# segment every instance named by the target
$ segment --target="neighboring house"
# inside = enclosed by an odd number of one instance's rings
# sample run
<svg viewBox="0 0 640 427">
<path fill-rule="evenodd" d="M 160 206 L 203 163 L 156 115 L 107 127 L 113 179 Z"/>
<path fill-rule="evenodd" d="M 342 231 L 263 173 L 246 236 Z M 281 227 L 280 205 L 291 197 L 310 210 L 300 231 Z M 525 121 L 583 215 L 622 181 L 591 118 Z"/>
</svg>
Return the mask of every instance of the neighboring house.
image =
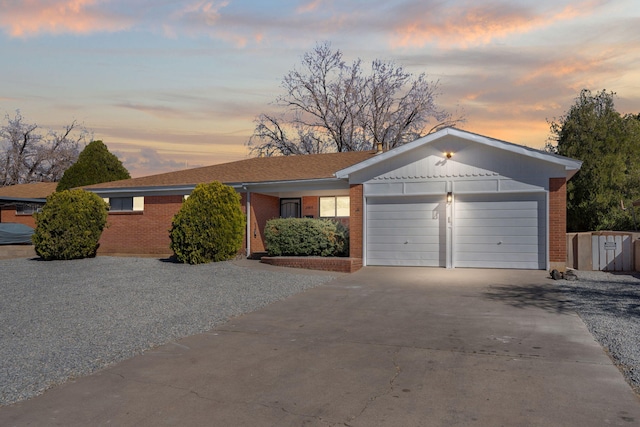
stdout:
<svg viewBox="0 0 640 427">
<path fill-rule="evenodd" d="M 46 202 L 46 198 L 56 190 L 57 183 L 47 182 L 38 182 L 36 183 L 20 184 L 4 187 L 0 187 L 0 222 L 12 222 L 24 224 L 35 228 L 35 220 L 32 214 L 39 210 Z"/>
<path fill-rule="evenodd" d="M 278 217 L 315 217 L 339 219 L 350 226 L 350 256 L 362 259 L 364 265 L 386 265 L 539 269 L 557 268 L 564 271 L 566 260 L 566 183 L 581 167 L 579 161 L 452 128 L 447 128 L 384 153 L 354 152 L 296 156 L 255 158 L 229 163 L 84 187 L 109 200 L 112 208 L 99 250 L 100 254 L 167 254 L 169 250 L 169 230 L 172 218 L 196 184 L 218 180 L 233 187 L 241 194 L 243 207 L 247 216 L 245 246 L 246 255 L 265 250 L 263 232 L 266 220 Z"/>
</svg>

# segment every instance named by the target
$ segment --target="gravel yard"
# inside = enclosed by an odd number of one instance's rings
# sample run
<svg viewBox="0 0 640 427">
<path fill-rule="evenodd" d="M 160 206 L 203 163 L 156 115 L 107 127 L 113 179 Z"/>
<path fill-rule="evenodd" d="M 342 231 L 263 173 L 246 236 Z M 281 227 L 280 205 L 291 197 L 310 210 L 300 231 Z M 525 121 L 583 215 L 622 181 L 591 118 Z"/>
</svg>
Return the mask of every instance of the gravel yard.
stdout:
<svg viewBox="0 0 640 427">
<path fill-rule="evenodd" d="M 576 271 L 579 280 L 575 281 L 560 280 L 556 282 L 560 287 L 561 294 L 569 301 L 569 308 L 577 312 L 595 338 L 607 352 L 636 392 L 640 394 L 640 274 Z"/>
<path fill-rule="evenodd" d="M 329 281 L 335 276 L 330 274 L 304 271 L 295 274 L 283 271 L 255 270 L 230 262 L 193 266 L 164 262 L 157 259 L 99 257 L 91 259 L 47 262 L 25 259 L 0 260 L 0 405 L 10 404 L 39 394 L 53 385 L 62 383 L 71 378 L 88 374 L 157 346 L 178 338 L 206 331 L 234 316 L 255 310 L 265 305 Z"/>
<path fill-rule="evenodd" d="M 233 317 L 330 281 L 335 275 L 327 273 L 246 268 L 243 263 L 228 262 L 193 266 L 164 262 L 156 259 L 100 257 L 93 259 L 45 262 L 26 259 L 0 260 L 0 406 L 35 396 L 50 387 L 75 377 L 86 375 L 174 339 L 206 331 Z M 500 299 L 516 305 L 533 305 L 556 312 L 577 312 L 595 337 L 609 354 L 635 390 L 640 393 L 640 275 L 577 271 L 578 281 L 560 280 L 524 288 L 506 287 L 500 294 Z"/>
</svg>

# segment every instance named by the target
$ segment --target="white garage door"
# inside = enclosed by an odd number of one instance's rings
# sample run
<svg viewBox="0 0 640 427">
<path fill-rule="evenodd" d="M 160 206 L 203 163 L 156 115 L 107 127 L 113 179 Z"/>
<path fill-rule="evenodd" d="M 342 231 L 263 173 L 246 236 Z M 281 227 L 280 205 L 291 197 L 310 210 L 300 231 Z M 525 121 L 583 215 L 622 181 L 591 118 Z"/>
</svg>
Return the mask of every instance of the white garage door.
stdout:
<svg viewBox="0 0 640 427">
<path fill-rule="evenodd" d="M 546 269 L 546 242 L 545 199 L 544 194 L 523 195 L 457 196 L 455 200 L 453 263 L 456 267 L 538 269 Z"/>
<path fill-rule="evenodd" d="M 445 204 L 440 197 L 419 197 L 401 197 L 397 198 L 367 198 L 366 225 L 367 230 L 366 245 L 367 265 L 429 266 L 445 266 Z"/>
</svg>

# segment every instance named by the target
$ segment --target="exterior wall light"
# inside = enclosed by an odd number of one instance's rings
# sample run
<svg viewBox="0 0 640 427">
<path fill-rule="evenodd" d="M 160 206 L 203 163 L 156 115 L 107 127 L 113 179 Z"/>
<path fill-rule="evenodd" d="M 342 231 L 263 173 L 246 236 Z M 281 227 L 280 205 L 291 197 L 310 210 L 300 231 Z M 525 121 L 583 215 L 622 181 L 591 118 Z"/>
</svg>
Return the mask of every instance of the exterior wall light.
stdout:
<svg viewBox="0 0 640 427">
<path fill-rule="evenodd" d="M 451 203 L 453 198 L 452 196 L 452 192 L 448 192 L 446 198 L 447 204 L 450 204 Z"/>
<path fill-rule="evenodd" d="M 453 152 L 449 151 L 450 152 L 445 152 L 444 154 L 447 159 L 450 159 L 454 154 Z"/>
</svg>

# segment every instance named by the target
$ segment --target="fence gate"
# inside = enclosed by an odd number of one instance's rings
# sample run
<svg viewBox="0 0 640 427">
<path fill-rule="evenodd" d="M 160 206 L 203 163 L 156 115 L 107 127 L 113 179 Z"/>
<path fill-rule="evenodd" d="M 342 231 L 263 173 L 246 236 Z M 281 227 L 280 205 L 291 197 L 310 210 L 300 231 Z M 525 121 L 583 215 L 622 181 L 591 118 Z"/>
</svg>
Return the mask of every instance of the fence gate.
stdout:
<svg viewBox="0 0 640 427">
<path fill-rule="evenodd" d="M 624 234 L 616 234 L 614 235 L 592 235 L 592 255 L 593 269 L 605 271 L 632 271 L 632 236 Z"/>
</svg>

